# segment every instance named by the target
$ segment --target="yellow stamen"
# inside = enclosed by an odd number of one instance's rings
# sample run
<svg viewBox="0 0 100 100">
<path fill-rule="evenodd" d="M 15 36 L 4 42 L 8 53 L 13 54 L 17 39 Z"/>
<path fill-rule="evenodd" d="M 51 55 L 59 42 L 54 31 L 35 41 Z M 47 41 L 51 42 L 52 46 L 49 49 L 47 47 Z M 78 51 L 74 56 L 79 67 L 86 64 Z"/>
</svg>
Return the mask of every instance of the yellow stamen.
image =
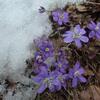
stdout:
<svg viewBox="0 0 100 100">
<path fill-rule="evenodd" d="M 49 48 L 46 48 L 45 51 L 49 51 Z"/>
</svg>

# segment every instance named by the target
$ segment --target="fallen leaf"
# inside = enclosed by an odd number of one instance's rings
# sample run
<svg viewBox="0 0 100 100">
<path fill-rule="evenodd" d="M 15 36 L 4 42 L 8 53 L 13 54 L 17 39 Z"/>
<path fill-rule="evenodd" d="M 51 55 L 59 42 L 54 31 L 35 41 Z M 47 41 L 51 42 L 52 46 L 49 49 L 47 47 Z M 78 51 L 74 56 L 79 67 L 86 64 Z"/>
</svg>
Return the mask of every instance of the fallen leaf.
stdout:
<svg viewBox="0 0 100 100">
<path fill-rule="evenodd" d="M 94 85 L 93 85 L 89 87 L 91 88 L 90 89 L 93 95 L 93 100 L 100 100 L 100 87 L 98 87 Z"/>
<path fill-rule="evenodd" d="M 86 7 L 82 5 L 77 5 L 76 7 L 79 12 L 83 12 L 87 11 Z"/>
<path fill-rule="evenodd" d="M 88 90 L 85 90 L 81 92 L 80 95 L 80 99 L 83 100 L 91 100 L 91 96 Z"/>
</svg>

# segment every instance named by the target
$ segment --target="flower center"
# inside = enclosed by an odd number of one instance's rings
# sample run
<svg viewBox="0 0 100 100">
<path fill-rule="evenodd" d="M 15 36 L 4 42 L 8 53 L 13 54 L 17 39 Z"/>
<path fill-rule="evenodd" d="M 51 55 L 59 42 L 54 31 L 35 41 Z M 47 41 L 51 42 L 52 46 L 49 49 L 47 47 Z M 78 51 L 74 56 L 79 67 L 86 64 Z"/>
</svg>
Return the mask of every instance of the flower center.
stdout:
<svg viewBox="0 0 100 100">
<path fill-rule="evenodd" d="M 74 33 L 72 37 L 76 39 L 81 37 L 81 35 L 76 33 L 75 34 Z"/>
<path fill-rule="evenodd" d="M 76 76 L 80 76 L 80 72 L 78 71 L 77 71 L 73 74 Z"/>
<path fill-rule="evenodd" d="M 57 78 L 63 83 L 64 81 L 61 75 Z"/>
<path fill-rule="evenodd" d="M 100 27 L 96 26 L 95 30 L 99 30 L 99 28 Z"/>
<path fill-rule="evenodd" d="M 64 15 L 62 13 L 60 16 L 60 19 L 63 19 L 64 17 Z"/>
<path fill-rule="evenodd" d="M 59 66 L 61 69 L 62 65 L 63 64 L 58 64 L 58 68 Z"/>
<path fill-rule="evenodd" d="M 48 83 L 49 79 L 47 78 L 45 78 L 43 82 L 46 83 Z"/>
<path fill-rule="evenodd" d="M 46 48 L 45 51 L 48 52 L 49 50 L 49 48 Z"/>
</svg>

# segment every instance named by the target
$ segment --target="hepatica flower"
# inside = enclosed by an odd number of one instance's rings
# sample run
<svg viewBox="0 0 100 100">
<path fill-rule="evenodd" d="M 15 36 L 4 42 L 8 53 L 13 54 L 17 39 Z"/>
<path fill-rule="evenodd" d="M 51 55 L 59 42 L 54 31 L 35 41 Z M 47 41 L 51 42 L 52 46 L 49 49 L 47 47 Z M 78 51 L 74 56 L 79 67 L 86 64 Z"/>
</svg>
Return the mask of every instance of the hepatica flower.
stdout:
<svg viewBox="0 0 100 100">
<path fill-rule="evenodd" d="M 44 40 L 46 41 L 41 41 L 41 43 L 37 46 L 39 46 L 40 52 L 42 52 L 45 57 L 47 58 L 48 57 L 52 57 L 54 53 L 54 50 L 52 42 L 48 40 L 49 41 Z"/>
<path fill-rule="evenodd" d="M 90 38 L 97 37 L 95 38 L 100 39 L 100 22 L 97 23 L 97 24 L 92 21 L 91 22 L 88 26 L 88 27 L 91 31 L 89 35 Z"/>
<path fill-rule="evenodd" d="M 69 20 L 69 18 L 68 13 L 60 9 L 58 9 L 52 12 L 53 20 L 59 24 L 59 25 L 66 24 Z"/>
<path fill-rule="evenodd" d="M 81 75 L 84 74 L 85 70 L 84 69 L 80 67 L 80 63 L 77 61 L 72 70 L 71 68 L 69 72 L 69 77 L 72 78 L 72 87 L 77 87 L 78 83 L 78 82 L 82 82 L 85 83 L 86 82 L 86 78 L 83 76 Z"/>
<path fill-rule="evenodd" d="M 53 82 L 55 78 L 56 74 L 55 75 L 52 71 L 51 73 L 45 72 L 41 72 L 41 73 L 34 77 L 33 80 L 35 82 L 38 84 L 40 84 L 40 86 L 38 90 L 38 93 L 42 93 L 46 90 L 44 89 L 50 88 L 48 89 L 52 92 L 55 91 L 55 86 Z"/>
<path fill-rule="evenodd" d="M 58 91 L 62 89 L 62 86 L 65 90 L 66 88 L 66 81 L 68 78 L 68 74 L 62 74 L 62 73 L 58 71 L 56 74 L 57 76 L 54 81 L 54 84 L 56 88 L 57 91 L 58 89 Z"/>
<path fill-rule="evenodd" d="M 66 69 L 68 68 L 68 61 L 66 60 L 58 60 L 55 64 L 56 70 L 57 70 L 63 73 L 66 73 Z"/>
<path fill-rule="evenodd" d="M 87 36 L 85 36 L 86 32 L 83 28 L 80 27 L 80 25 L 76 25 L 73 31 L 65 31 L 67 32 L 63 35 L 64 37 L 64 42 L 68 43 L 75 42 L 76 46 L 79 48 L 82 46 L 81 41 L 85 43 L 87 43 L 89 40 Z"/>
</svg>

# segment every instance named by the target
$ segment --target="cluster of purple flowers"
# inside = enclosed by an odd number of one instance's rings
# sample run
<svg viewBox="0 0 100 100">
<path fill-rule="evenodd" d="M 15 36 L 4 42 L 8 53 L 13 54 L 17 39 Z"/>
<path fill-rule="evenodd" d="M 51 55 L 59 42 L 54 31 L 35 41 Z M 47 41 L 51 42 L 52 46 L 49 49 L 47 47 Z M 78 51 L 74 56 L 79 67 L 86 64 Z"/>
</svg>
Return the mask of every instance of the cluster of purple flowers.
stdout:
<svg viewBox="0 0 100 100">
<path fill-rule="evenodd" d="M 72 80 L 72 87 L 78 87 L 76 86 L 80 83 L 78 82 L 84 82 L 82 83 L 86 82 L 86 80 L 84 76 L 82 76 L 84 73 L 85 72 L 83 68 L 81 68 L 80 63 L 77 61 L 74 67 L 73 65 L 73 68 L 70 68 L 69 63 L 65 55 L 64 50 L 60 49 L 58 52 L 57 56 L 55 56 L 55 52 L 53 44 L 50 40 L 46 39 L 48 40 L 45 40 L 38 42 L 37 47 L 38 48 L 34 56 L 34 65 L 32 66 L 36 66 L 34 70 L 33 68 L 33 72 L 37 75 L 33 77 L 33 81 L 37 84 L 39 84 L 39 88 L 37 92 L 38 93 L 43 93 L 47 88 L 51 91 L 50 92 L 58 91 L 62 89 L 62 88 L 66 89 L 67 87 L 67 81 Z"/>
<path fill-rule="evenodd" d="M 33 68 L 34 66 L 33 73 L 35 73 L 35 76 L 33 77 L 33 81 L 37 84 L 39 85 L 39 89 L 38 89 L 37 93 L 42 93 L 47 89 L 49 89 L 50 92 L 58 91 L 62 89 L 62 88 L 67 89 L 68 85 L 67 83 L 71 82 L 71 87 L 69 88 L 75 88 L 77 87 L 79 83 L 83 83 L 87 82 L 86 78 L 83 76 L 85 72 L 85 71 L 81 66 L 80 62 L 78 61 L 74 62 L 74 63 L 73 67 L 71 67 L 67 57 L 66 54 L 65 49 L 64 51 L 61 47 L 59 50 L 57 48 L 56 52 L 53 44 L 51 40 L 47 38 L 44 37 L 35 42 L 37 50 L 36 51 L 34 54 L 34 61 Z M 64 42 L 69 43 L 75 42 L 75 44 L 78 48 L 82 47 L 82 43 L 88 43 L 90 38 L 94 38 L 99 40 L 100 38 L 100 22 L 96 23 L 92 21 L 88 24 L 88 26 L 84 28 L 82 28 L 79 24 L 74 27 L 70 27 L 70 30 L 66 31 L 64 35 L 63 34 L 64 40 Z M 66 27 L 66 24 L 71 21 L 69 21 L 69 14 L 65 11 L 61 9 L 57 9 L 52 12 L 53 21 L 57 23 L 59 27 L 63 25 Z M 42 6 L 40 10 L 41 14 L 45 10 Z M 88 32 L 84 29 L 87 28 L 88 28 Z M 89 36 L 88 34 L 89 32 Z"/>
<path fill-rule="evenodd" d="M 64 37 L 64 42 L 69 43 L 75 42 L 75 43 L 78 48 L 82 47 L 82 41 L 84 43 L 88 43 L 89 42 L 89 38 L 98 38 L 96 39 L 100 40 L 100 22 L 97 23 L 97 24 L 92 21 L 91 20 L 91 24 L 90 22 L 88 26 L 87 26 L 90 31 L 89 36 L 88 38 L 87 33 L 84 28 L 81 28 L 80 25 L 76 25 L 75 27 L 71 28 L 71 30 L 65 32 Z M 67 12 L 60 9 L 58 9 L 52 12 L 53 20 L 59 24 L 60 25 L 67 24 L 65 23 L 69 22 L 69 14 Z"/>
</svg>

